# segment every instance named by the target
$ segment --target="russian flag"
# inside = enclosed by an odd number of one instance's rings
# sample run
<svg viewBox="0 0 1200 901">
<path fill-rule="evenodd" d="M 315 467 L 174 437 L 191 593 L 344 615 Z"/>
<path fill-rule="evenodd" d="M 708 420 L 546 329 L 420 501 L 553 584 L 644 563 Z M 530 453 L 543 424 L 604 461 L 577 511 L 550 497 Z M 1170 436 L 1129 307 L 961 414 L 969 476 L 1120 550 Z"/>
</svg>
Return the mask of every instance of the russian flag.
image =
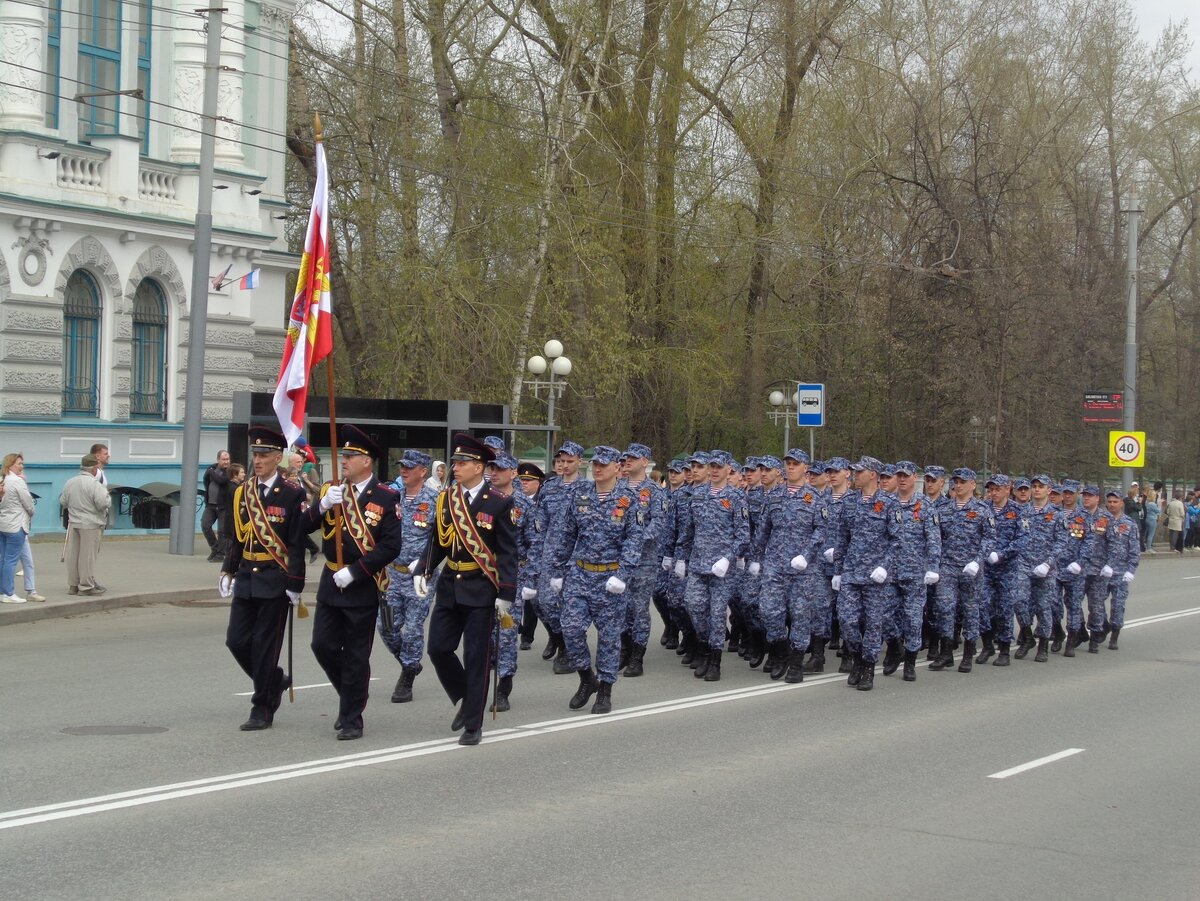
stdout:
<svg viewBox="0 0 1200 901">
<path fill-rule="evenodd" d="M 254 269 L 239 279 L 239 288 L 242 290 L 250 290 L 259 287 L 259 279 L 260 269 Z"/>
</svg>

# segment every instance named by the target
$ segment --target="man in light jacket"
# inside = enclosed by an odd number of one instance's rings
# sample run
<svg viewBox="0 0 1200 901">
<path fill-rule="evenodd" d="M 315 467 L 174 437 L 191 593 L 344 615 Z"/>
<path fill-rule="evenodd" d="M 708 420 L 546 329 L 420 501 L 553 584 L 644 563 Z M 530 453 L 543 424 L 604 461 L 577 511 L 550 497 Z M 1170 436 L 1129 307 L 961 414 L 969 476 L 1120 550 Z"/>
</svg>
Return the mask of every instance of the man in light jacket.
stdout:
<svg viewBox="0 0 1200 901">
<path fill-rule="evenodd" d="M 108 520 L 111 502 L 108 492 L 96 476 L 99 467 L 97 455 L 90 453 L 81 458 L 81 472 L 66 482 L 59 498 L 60 504 L 68 512 L 69 522 L 66 550 L 66 560 L 68 576 L 68 594 L 101 595 L 107 590 L 96 583 L 94 573 L 95 563 L 103 530 Z"/>
</svg>

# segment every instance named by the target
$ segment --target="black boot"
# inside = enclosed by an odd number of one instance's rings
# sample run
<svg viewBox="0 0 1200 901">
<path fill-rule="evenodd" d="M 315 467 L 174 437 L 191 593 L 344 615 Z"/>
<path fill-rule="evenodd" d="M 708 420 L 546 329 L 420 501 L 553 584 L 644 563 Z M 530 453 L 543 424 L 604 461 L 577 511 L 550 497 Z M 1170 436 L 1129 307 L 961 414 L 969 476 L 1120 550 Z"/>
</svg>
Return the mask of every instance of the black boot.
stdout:
<svg viewBox="0 0 1200 901">
<path fill-rule="evenodd" d="M 860 665 L 860 678 L 857 684 L 857 690 L 862 691 L 868 691 L 872 690 L 874 677 L 875 665 L 873 661 L 863 661 Z"/>
<path fill-rule="evenodd" d="M 568 662 L 566 645 L 561 632 L 556 633 L 557 649 L 557 653 L 554 660 L 553 670 L 554 674 L 568 674 L 574 671 Z"/>
<path fill-rule="evenodd" d="M 506 712 L 510 710 L 509 696 L 511 692 L 513 678 L 511 675 L 502 677 L 498 681 L 494 702 L 494 709 L 498 712 Z"/>
<path fill-rule="evenodd" d="M 1103 640 L 1103 633 L 1099 631 L 1090 632 L 1088 652 L 1094 654 L 1099 652 L 1100 645 Z"/>
<path fill-rule="evenodd" d="M 848 674 L 853 672 L 854 668 L 854 663 L 852 655 L 846 651 L 841 657 L 838 669 L 838 673 Z"/>
<path fill-rule="evenodd" d="M 915 681 L 916 678 L 915 667 L 917 651 L 905 651 L 903 663 L 903 681 L 910 682 Z"/>
<path fill-rule="evenodd" d="M 599 682 L 596 700 L 591 710 L 591 714 L 606 714 L 612 711 L 611 698 L 612 685 L 608 683 Z"/>
<path fill-rule="evenodd" d="M 1108 645 L 1108 649 L 1113 650 L 1118 650 L 1118 639 L 1120 628 L 1114 627 L 1111 631 L 1111 636 Z"/>
<path fill-rule="evenodd" d="M 1039 638 L 1038 641 L 1036 654 L 1034 658 L 1035 662 L 1047 662 L 1048 658 L 1048 648 L 1049 638 Z"/>
<path fill-rule="evenodd" d="M 995 648 L 993 642 L 993 633 L 989 632 L 981 633 L 982 648 L 979 654 L 975 659 L 975 663 L 982 665 L 988 662 L 995 652 Z"/>
<path fill-rule="evenodd" d="M 666 639 L 663 643 L 667 650 L 677 650 L 680 642 L 680 631 L 673 626 L 668 626 L 664 632 Z"/>
<path fill-rule="evenodd" d="M 558 649 L 558 639 L 559 633 L 553 632 L 548 630 L 549 634 L 549 639 L 547 645 L 541 655 L 543 660 L 549 660 L 554 657 Z"/>
<path fill-rule="evenodd" d="M 762 632 L 756 631 L 753 636 L 752 647 L 747 659 L 747 661 L 751 669 L 756 669 L 763 664 L 766 651 L 766 646 L 765 637 Z"/>
<path fill-rule="evenodd" d="M 673 630 L 668 620 L 664 624 L 664 628 L 659 640 L 660 646 L 667 647 L 669 644 Z"/>
<path fill-rule="evenodd" d="M 416 677 L 422 671 L 423 667 L 419 662 L 415 667 L 402 667 L 402 674 L 399 678 L 390 701 L 394 703 L 401 703 L 413 701 L 413 684 Z"/>
<path fill-rule="evenodd" d="M 619 656 L 618 671 L 623 670 L 628 663 L 630 655 L 632 643 L 631 637 L 629 633 L 623 632 L 620 637 L 621 643 L 621 647 Z"/>
<path fill-rule="evenodd" d="M 827 646 L 831 650 L 837 651 L 841 648 L 840 635 L 840 624 L 836 616 L 834 616 L 831 625 L 831 636 Z M 839 657 L 844 655 L 838 654 Z"/>
<path fill-rule="evenodd" d="M 1061 622 L 1056 619 L 1053 623 L 1051 637 L 1051 643 L 1050 650 L 1054 653 L 1058 653 L 1062 648 L 1065 635 Z"/>
<path fill-rule="evenodd" d="M 704 681 L 709 682 L 721 681 L 721 665 L 722 651 L 718 649 L 710 653 L 708 666 L 703 677 Z"/>
<path fill-rule="evenodd" d="M 690 625 L 686 625 L 682 628 L 679 642 L 675 650 L 676 656 L 684 656 L 691 647 L 692 631 L 691 633 Z"/>
<path fill-rule="evenodd" d="M 1062 651 L 1063 658 L 1075 657 L 1075 653 L 1074 649 L 1076 646 L 1076 633 L 1073 631 L 1068 633 L 1063 644 Z"/>
<path fill-rule="evenodd" d="M 963 645 L 962 657 L 958 669 L 959 673 L 970 673 L 972 670 L 973 659 L 976 648 L 975 640 L 965 639 Z"/>
<path fill-rule="evenodd" d="M 788 658 L 787 664 L 784 677 L 784 681 L 793 684 L 803 682 L 804 672 L 804 652 L 792 650 Z"/>
<path fill-rule="evenodd" d="M 1010 666 L 1010 642 L 1001 641 L 999 644 L 999 652 L 996 658 L 993 662 L 993 666 Z"/>
<path fill-rule="evenodd" d="M 600 686 L 590 668 L 578 670 L 580 684 L 576 692 L 569 701 L 569 709 L 577 710 L 583 707 Z"/>
<path fill-rule="evenodd" d="M 813 649 L 811 657 L 804 663 L 803 668 L 804 672 L 809 673 L 824 673 L 825 657 L 824 652 L 826 644 L 826 639 L 818 637 L 813 639 Z"/>
<path fill-rule="evenodd" d="M 708 652 L 698 656 L 696 666 L 693 674 L 696 679 L 703 679 L 709 668 L 714 651 L 709 650 Z"/>
<path fill-rule="evenodd" d="M 735 624 L 730 631 L 728 638 L 728 642 L 726 650 L 730 653 L 737 653 L 742 638 L 743 630 L 740 624 Z"/>
<path fill-rule="evenodd" d="M 646 646 L 634 644 L 631 650 L 629 661 L 625 668 L 624 673 L 625 677 L 641 677 L 644 673 L 644 657 L 646 650 Z"/>
<path fill-rule="evenodd" d="M 688 631 L 684 636 L 681 646 L 683 653 L 680 661 L 681 665 L 694 667 L 696 659 L 699 653 L 698 640 L 693 632 Z"/>
<path fill-rule="evenodd" d="M 851 669 L 847 681 L 847 685 L 852 686 L 858 686 L 863 676 L 863 662 L 860 654 L 855 654 L 852 655 L 848 653 L 844 659 L 851 661 Z"/>
<path fill-rule="evenodd" d="M 788 640 L 785 638 L 774 644 L 773 655 L 774 661 L 770 670 L 770 678 L 776 682 L 785 675 L 788 667 L 790 649 Z"/>
<path fill-rule="evenodd" d="M 1019 633 L 1017 649 L 1013 655 L 1016 659 L 1024 659 L 1027 655 L 1028 651 L 1035 645 L 1031 629 L 1026 626 L 1022 626 Z"/>
<path fill-rule="evenodd" d="M 882 672 L 884 676 L 888 676 L 894 673 L 899 666 L 903 656 L 902 646 L 899 638 L 892 638 L 887 641 L 887 647 L 883 662 Z"/>
</svg>

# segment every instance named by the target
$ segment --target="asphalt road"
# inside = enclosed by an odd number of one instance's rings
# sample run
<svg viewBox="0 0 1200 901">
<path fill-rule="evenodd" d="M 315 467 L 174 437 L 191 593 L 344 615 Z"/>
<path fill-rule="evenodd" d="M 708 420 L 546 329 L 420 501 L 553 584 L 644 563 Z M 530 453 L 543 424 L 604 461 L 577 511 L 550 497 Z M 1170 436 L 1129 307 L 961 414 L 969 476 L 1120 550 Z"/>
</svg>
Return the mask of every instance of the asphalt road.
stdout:
<svg viewBox="0 0 1200 901">
<path fill-rule="evenodd" d="M 648 653 L 646 678 L 617 682 L 612 715 L 600 718 L 566 709 L 576 678 L 552 676 L 536 650 L 522 653 L 511 712 L 486 722 L 483 746 L 461 749 L 448 729 L 453 711 L 428 666 L 408 706 L 387 702 L 400 667 L 376 644 L 376 676 L 363 741 L 334 741 L 334 696 L 326 686 L 301 689 L 265 733 L 240 733 L 249 686 L 223 646 L 226 608 L 157 606 L 12 626 L 0 630 L 0 898 L 547 898 L 880 898 L 882 897 L 1200 899 L 1200 766 L 1200 558 L 1148 561 L 1135 584 L 1120 651 L 977 669 L 971 674 L 918 672 L 916 684 L 878 676 L 872 693 L 853 692 L 836 673 L 787 687 L 728 659 L 720 684 L 701 683 L 657 644 Z M 296 629 L 297 684 L 325 682 L 307 647 L 309 619 Z M 1003 778 L 988 777 L 1070 749 L 1077 752 Z"/>
</svg>

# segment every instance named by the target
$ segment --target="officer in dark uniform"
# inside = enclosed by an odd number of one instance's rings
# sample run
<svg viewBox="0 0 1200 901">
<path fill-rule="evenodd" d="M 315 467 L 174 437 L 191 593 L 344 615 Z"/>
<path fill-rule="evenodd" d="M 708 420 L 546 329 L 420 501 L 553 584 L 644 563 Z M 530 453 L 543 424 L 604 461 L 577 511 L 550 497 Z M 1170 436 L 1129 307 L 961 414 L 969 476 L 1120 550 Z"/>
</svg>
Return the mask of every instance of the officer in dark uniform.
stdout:
<svg viewBox="0 0 1200 901">
<path fill-rule="evenodd" d="M 451 727 L 455 731 L 466 728 L 458 743 L 471 746 L 480 742 L 487 687 L 490 640 L 495 616 L 511 615 L 516 588 L 518 566 L 515 529 L 511 516 L 512 498 L 493 492 L 483 478 L 485 466 L 496 458 L 493 450 L 465 433 L 455 434 L 451 459 L 454 481 L 438 495 L 437 531 L 417 569 L 413 584 L 419 595 L 427 591 L 426 578 L 444 559 L 446 568 L 437 585 L 429 632 L 428 655 L 452 703 L 461 703 Z M 463 661 L 455 655 L 461 639 L 463 647 Z"/>
<path fill-rule="evenodd" d="M 233 498 L 234 535 L 228 545 L 219 584 L 221 595 L 232 599 L 226 643 L 239 665 L 251 677 L 254 688 L 250 718 L 239 727 L 245 732 L 269 729 L 291 677 L 277 666 L 286 628 L 289 605 L 298 603 L 305 579 L 305 526 L 303 508 L 307 496 L 301 486 L 283 477 L 279 467 L 287 442 L 280 432 L 256 425 L 248 430 L 254 476 L 236 489 Z"/>
<path fill-rule="evenodd" d="M 517 476 L 520 488 L 531 501 L 536 505 L 538 492 L 545 477 L 540 467 L 532 463 L 521 463 L 518 467 Z M 520 633 L 520 650 L 528 650 L 532 646 L 538 621 L 538 614 L 536 598 L 525 601 L 525 611 L 522 621 Z"/>
<path fill-rule="evenodd" d="M 339 695 L 338 740 L 354 740 L 363 735 L 362 713 L 368 698 L 370 656 L 381 599 L 386 589 L 388 567 L 402 548 L 402 528 L 395 511 L 401 497 L 375 476 L 374 467 L 383 451 L 366 433 L 351 424 L 339 427 L 342 482 L 322 485 L 319 503 L 308 508 L 306 532 L 322 527 L 324 564 L 317 592 L 317 608 L 313 624 L 312 651 Z M 337 563 L 336 534 L 339 518 L 341 522 L 342 563 Z"/>
</svg>

